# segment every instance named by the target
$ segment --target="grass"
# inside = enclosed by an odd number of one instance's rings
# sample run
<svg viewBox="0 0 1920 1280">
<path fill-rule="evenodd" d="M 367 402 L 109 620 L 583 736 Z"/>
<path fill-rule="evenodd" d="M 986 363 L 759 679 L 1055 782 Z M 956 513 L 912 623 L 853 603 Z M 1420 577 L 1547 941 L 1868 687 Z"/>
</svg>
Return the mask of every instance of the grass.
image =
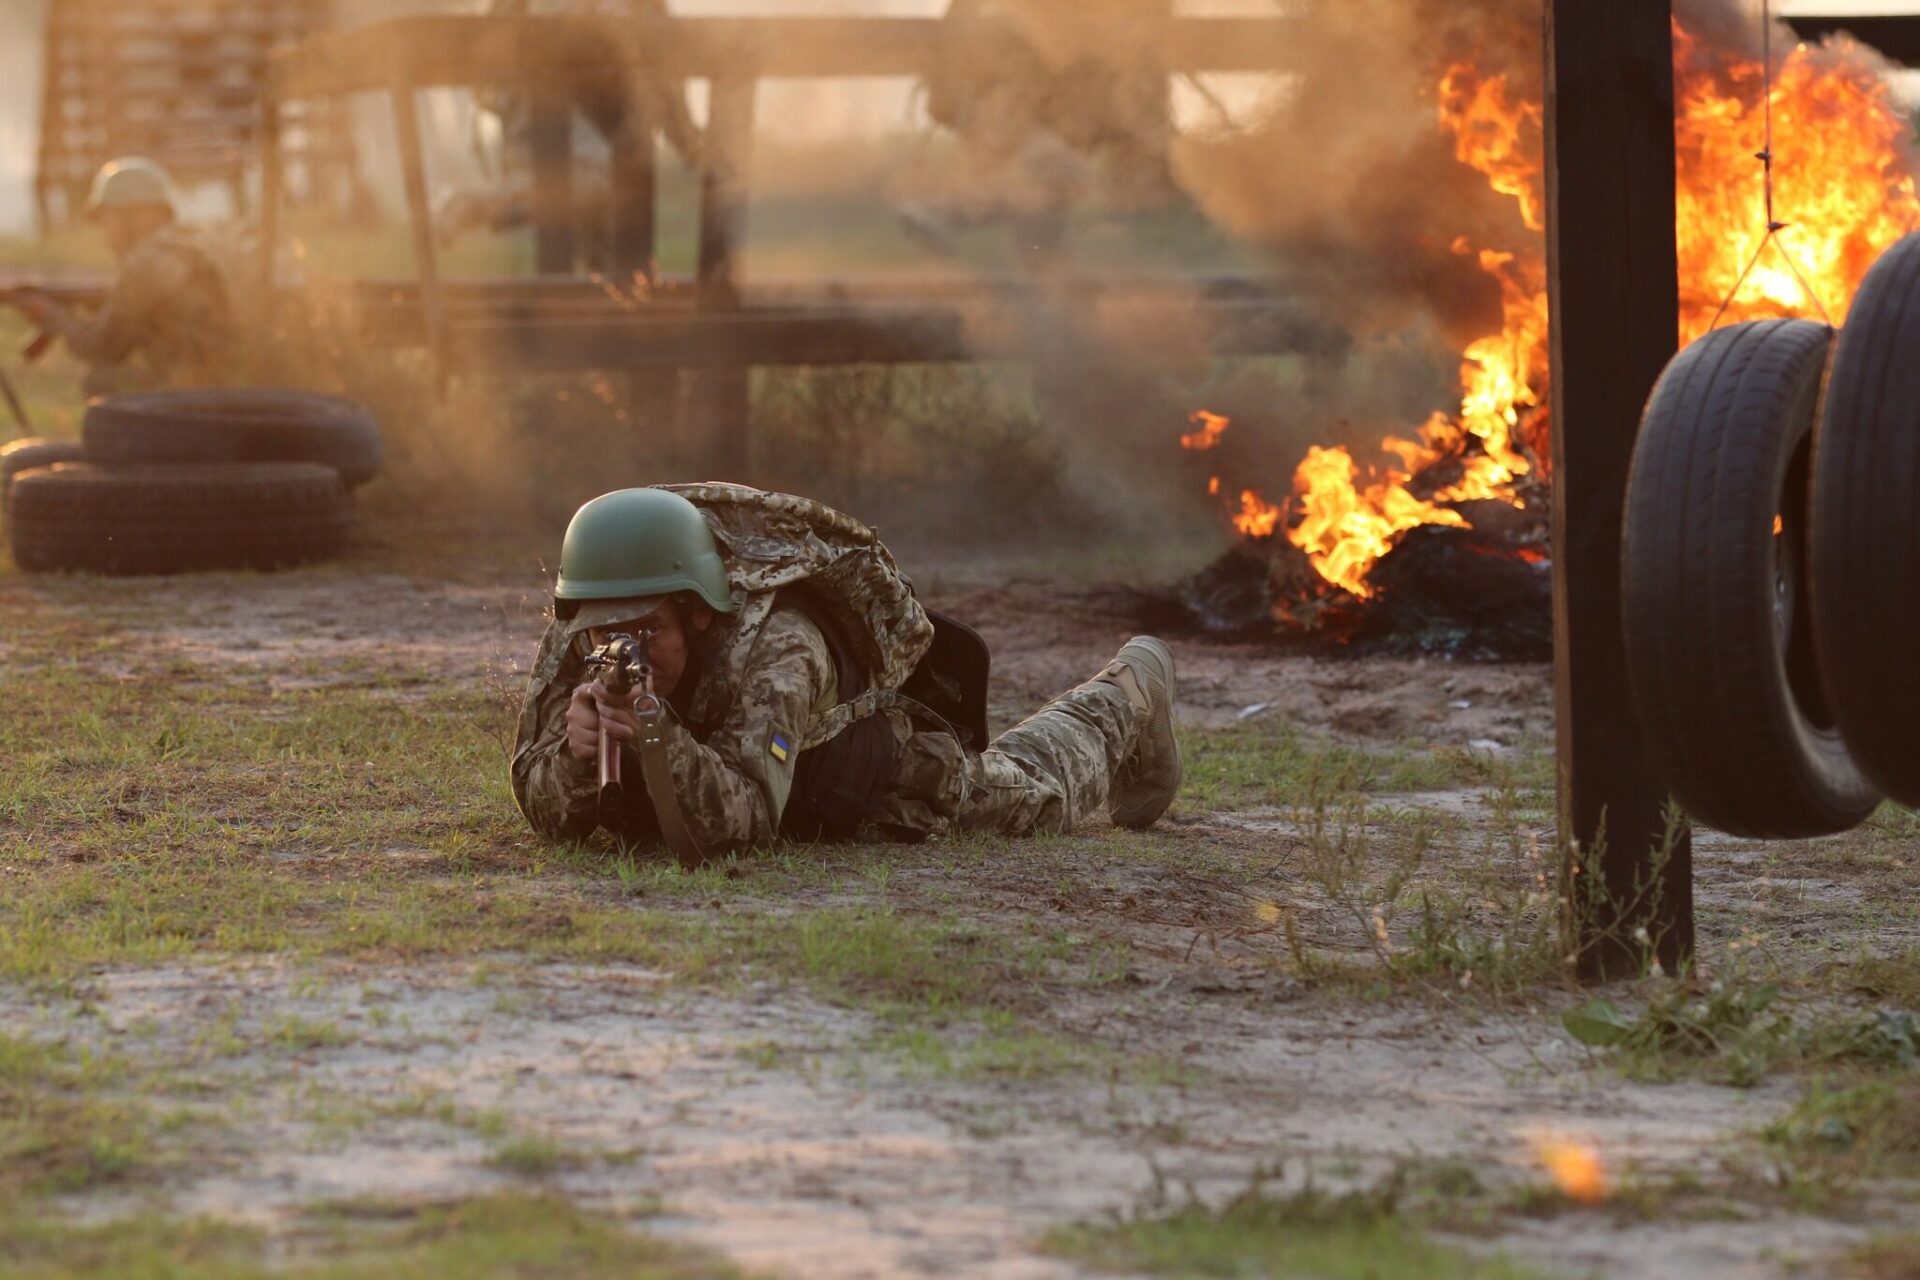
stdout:
<svg viewBox="0 0 1920 1280">
<path fill-rule="evenodd" d="M 41 1193 L 72 1193 L 125 1182 L 148 1165 L 152 1156 L 155 1121 L 146 1106 L 114 1089 L 123 1071 L 119 1062 L 81 1051 L 19 1038 L 0 1032 L 0 1205 Z"/>
<path fill-rule="evenodd" d="M 1178 1063 L 1155 1057 L 1124 1054 L 1107 1046 L 1037 1028 L 1003 1011 L 990 1011 L 966 1022 L 937 1030 L 911 1025 L 891 1028 L 877 1038 L 873 1047 L 899 1061 L 907 1072 L 917 1077 L 969 1081 L 1035 1081 L 1079 1078 L 1136 1084 L 1184 1084 L 1193 1075 Z M 771 1064 L 762 1047 L 751 1058 Z"/>
<path fill-rule="evenodd" d="M 1832 975 L 1835 985 L 1844 989 L 1909 1008 L 1920 1008 L 1920 950 L 1909 949 L 1885 955 L 1864 955 L 1836 967 Z"/>
<path fill-rule="evenodd" d="M 637 1235 L 616 1218 L 587 1212 L 556 1198 L 506 1195 L 447 1205 L 381 1205 L 366 1203 L 312 1210 L 287 1237 L 209 1220 L 150 1217 L 76 1225 L 29 1213 L 0 1211 L 0 1255 L 6 1255 L 8 1280 L 165 1280 L 190 1276 L 200 1280 L 411 1280 L 453 1275 L 480 1280 L 525 1280 L 564 1276 L 572 1280 L 728 1280 L 741 1274 L 733 1267 L 698 1250 Z"/>
<path fill-rule="evenodd" d="M 1215 1209 L 1194 1202 L 1165 1210 L 1137 1213 L 1113 1222 L 1072 1226 L 1051 1231 L 1044 1242 L 1049 1251 L 1105 1272 L 1175 1277 L 1218 1277 L 1224 1280 L 1370 1280 L 1390 1276 L 1418 1276 L 1432 1280 L 1526 1280 L 1539 1274 L 1508 1259 L 1438 1241 L 1397 1208 L 1391 1197 L 1368 1191 L 1336 1196 L 1311 1189 L 1276 1198 L 1255 1187 Z"/>
<path fill-rule="evenodd" d="M 526 959 L 637 963 L 720 988 L 745 979 L 791 981 L 834 1001 L 945 1016 L 981 1009 L 1036 1008 L 1052 984 L 1107 980 L 1111 962 L 1037 930 L 1006 929 L 894 908 L 878 876 L 854 899 L 795 913 L 789 899 L 831 877 L 832 859 L 785 853 L 688 875 L 658 861 L 638 864 L 595 847 L 549 848 L 526 832 L 506 786 L 507 708 L 500 693 L 458 682 L 399 685 L 320 679 L 314 687 L 272 691 L 248 674 L 150 665 L 113 621 L 36 629 L 31 613 L 17 630 L 0 688 L 12 711 L 0 726 L 0 856 L 9 890 L 0 900 L 0 977 L 69 983 L 97 966 L 180 962 L 207 955 L 264 954 L 389 961 L 513 954 Z M 328 1048 L 345 1039 L 339 1028 L 287 1018 L 264 1033 L 287 1049 Z"/>
<path fill-rule="evenodd" d="M 1834 1084 L 1816 1080 L 1791 1112 L 1764 1131 L 1768 1143 L 1792 1157 L 1803 1171 L 1850 1182 L 1866 1178 L 1920 1178 L 1920 1076 L 1907 1070 L 1892 1078 L 1871 1079 L 1864 1083 Z"/>
<path fill-rule="evenodd" d="M 487 1159 L 487 1167 L 529 1178 L 540 1178 L 585 1162 L 583 1157 L 542 1135 L 518 1135 L 500 1144 Z"/>
<path fill-rule="evenodd" d="M 1508 791 L 1547 792 L 1553 787 L 1550 754 L 1531 750 L 1510 758 L 1450 747 L 1432 749 L 1412 743 L 1385 750 L 1320 740 L 1281 719 L 1203 730 L 1185 729 L 1181 736 L 1185 773 L 1180 804 L 1196 810 L 1264 806 L 1286 808 L 1349 797 L 1481 787 L 1490 792 Z"/>
<path fill-rule="evenodd" d="M 1844 1260 L 1841 1274 L 1854 1280 L 1911 1280 L 1920 1275 L 1920 1231 L 1880 1235 L 1850 1251 Z"/>
<path fill-rule="evenodd" d="M 95 969 L 166 964 L 215 966 L 231 955 L 286 957 L 324 988 L 339 976 L 448 961 L 508 974 L 547 961 L 644 965 L 676 992 L 798 995 L 859 1010 L 872 1029 L 849 1048 L 882 1053 L 920 1080 L 992 1087 L 1210 1086 L 1205 1070 L 1116 1047 L 1102 1037 L 1258 1010 L 1300 988 L 1347 1000 L 1360 990 L 1451 1007 L 1486 997 L 1513 1009 L 1562 1003 L 1555 892 L 1538 836 L 1550 822 L 1548 757 L 1328 741 L 1269 719 L 1186 733 L 1190 785 L 1179 818 L 1260 809 L 1260 822 L 1024 841 L 956 840 L 915 848 L 780 847 L 693 874 L 602 842 L 550 847 L 527 834 L 505 785 L 514 692 L 497 672 L 433 669 L 411 655 L 333 648 L 326 620 L 286 624 L 287 651 L 195 660 L 156 627 L 191 609 L 241 608 L 261 584 L 243 575 L 164 584 L 0 577 L 1 647 L 0 981 L 84 997 Z M 1839 1081 L 1772 1141 L 1812 1178 L 1905 1176 L 1897 1135 L 1913 1118 L 1891 1059 L 1899 1040 L 1846 1000 L 1812 1011 L 1788 974 L 1781 996 L 1736 1024 L 1693 984 L 1661 996 L 1611 993 L 1648 1032 L 1645 1077 L 1833 1071 Z M 1432 1238 L 1433 1217 L 1414 1208 L 1332 1209 L 1323 1199 L 1167 1209 L 1057 1233 L 1053 1247 L 1102 1266 L 1170 1274 L 1517 1276 L 1519 1268 Z M 0 1192 L 48 1209 L 47 1192 L 144 1186 L 177 1166 L 183 1143 L 117 1068 L 72 1049 L 3 1042 Z M 285 1275 L 462 1274 L 462 1248 L 531 1258 L 523 1269 L 472 1274 L 594 1274 L 603 1247 L 633 1274 L 702 1275 L 705 1262 L 657 1261 L 612 1221 L 586 1216 L 504 1238 L 475 1216 L 512 1200 L 383 1214 L 377 1224 L 302 1217 Z M 0 1216 L 0 1251 L 51 1274 L 254 1274 L 286 1257 L 286 1241 L 202 1223 L 132 1220 L 109 1232 L 34 1222 Z M 536 1180 L 605 1155 L 575 1152 L 499 1113 L 468 1113 L 425 1094 L 380 1108 L 351 1097 L 307 1120 L 321 1132 L 414 1117 L 469 1129 L 494 1170 Z M 334 1022 L 304 1006 L 300 1015 L 209 1018 L 192 1052 L 224 1073 L 339 1049 L 367 1024 Z M 1914 954 L 1899 951 L 1830 965 L 1822 992 L 1913 1008 Z M 1862 859 L 1891 875 L 1913 837 L 1898 815 L 1880 815 L 1859 840 L 1817 846 L 1840 874 Z M 804 1054 L 770 1038 L 739 1048 L 747 1067 L 800 1072 Z M 293 578 L 317 600 L 387 557 Z M 1487 816 L 1423 804 L 1431 791 L 1479 793 Z M 778 388 L 812 406 L 870 388 Z M 1766 1030 L 1791 1007 L 1791 1032 Z"/>
<path fill-rule="evenodd" d="M 1574 1038 L 1593 1047 L 1615 1050 L 1629 1076 L 1647 1081 L 1703 1075 L 1737 1087 L 1750 1087 L 1780 1068 L 1820 1069 L 1843 1065 L 1906 1071 L 1920 1065 L 1920 1036 L 1911 1013 L 1889 1008 L 1864 1011 L 1809 1004 L 1797 1009 L 1777 984 L 1736 975 L 1722 981 L 1658 985 L 1638 1014 L 1625 1013 L 1604 997 L 1595 997 L 1563 1014 L 1563 1025 Z"/>
</svg>

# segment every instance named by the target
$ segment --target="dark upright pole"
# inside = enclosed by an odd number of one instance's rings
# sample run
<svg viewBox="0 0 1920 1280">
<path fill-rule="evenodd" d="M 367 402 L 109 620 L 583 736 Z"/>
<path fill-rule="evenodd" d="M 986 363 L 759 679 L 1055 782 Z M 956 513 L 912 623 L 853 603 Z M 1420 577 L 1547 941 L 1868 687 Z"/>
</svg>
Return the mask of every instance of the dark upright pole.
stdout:
<svg viewBox="0 0 1920 1280">
<path fill-rule="evenodd" d="M 747 185 L 752 153 L 757 80 L 750 72 L 714 78 L 711 84 L 704 170 L 702 174 L 697 291 L 698 305 L 703 312 L 723 312 L 737 309 L 740 299 L 738 257 L 747 217 Z M 714 479 L 745 480 L 750 454 L 750 368 L 728 361 L 722 356 L 696 376 L 696 429 Z"/>
<path fill-rule="evenodd" d="M 414 88 L 403 78 L 395 78 L 391 91 L 425 331 L 434 364 L 437 389 L 444 395 L 448 372 L 445 313 L 428 190 L 421 128 Z"/>
<path fill-rule="evenodd" d="M 611 140 L 611 237 L 615 284 L 622 292 L 643 296 L 657 283 L 657 212 L 658 186 L 655 123 L 648 102 L 631 102 L 622 128 Z M 627 413 L 640 430 L 645 459 L 665 478 L 679 461 L 679 371 L 671 367 L 634 365 L 625 373 Z"/>
<path fill-rule="evenodd" d="M 1584 979 L 1634 974 L 1647 954 L 1636 933 L 1644 928 L 1664 969 L 1672 974 L 1692 955 L 1693 935 L 1690 842 L 1684 824 L 1668 835 L 1665 786 L 1650 770 L 1628 690 L 1622 629 L 1620 555 L 1624 490 L 1639 416 L 1653 384 L 1676 348 L 1678 331 L 1673 64 L 1670 0 L 1548 0 L 1546 19 L 1546 144 L 1552 355 L 1554 607 L 1560 811 L 1567 862 L 1566 938 Z"/>
<path fill-rule="evenodd" d="M 259 298 L 277 324 L 278 316 L 274 308 L 275 264 L 284 196 L 284 164 L 282 146 L 280 98 L 270 95 L 263 101 L 261 124 L 262 158 L 258 259 L 257 264 Z"/>
<path fill-rule="evenodd" d="M 564 93 L 542 86 L 533 95 L 528 126 L 528 143 L 532 156 L 531 214 L 535 232 L 535 270 L 541 275 L 569 275 L 574 272 L 576 257 L 572 143 L 573 107 Z"/>
</svg>

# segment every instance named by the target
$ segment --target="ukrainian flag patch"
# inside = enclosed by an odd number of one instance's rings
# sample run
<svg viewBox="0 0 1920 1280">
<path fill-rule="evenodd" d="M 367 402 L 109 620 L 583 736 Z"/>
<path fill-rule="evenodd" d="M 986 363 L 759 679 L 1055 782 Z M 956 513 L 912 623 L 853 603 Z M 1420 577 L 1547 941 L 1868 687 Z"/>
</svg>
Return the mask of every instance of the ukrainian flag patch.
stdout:
<svg viewBox="0 0 1920 1280">
<path fill-rule="evenodd" d="M 785 736 L 775 732 L 771 737 L 769 751 L 772 756 L 783 762 L 787 760 L 791 752 L 791 743 Z"/>
</svg>

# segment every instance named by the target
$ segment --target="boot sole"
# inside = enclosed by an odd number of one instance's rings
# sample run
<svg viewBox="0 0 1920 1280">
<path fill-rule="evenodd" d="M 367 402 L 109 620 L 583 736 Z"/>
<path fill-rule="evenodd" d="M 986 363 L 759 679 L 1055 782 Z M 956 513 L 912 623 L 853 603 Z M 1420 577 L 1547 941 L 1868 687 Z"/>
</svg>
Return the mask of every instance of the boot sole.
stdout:
<svg viewBox="0 0 1920 1280">
<path fill-rule="evenodd" d="M 1153 758 L 1171 762 L 1170 776 L 1163 787 L 1157 787 L 1152 797 L 1129 806 L 1110 809 L 1110 816 L 1116 825 L 1137 829 L 1149 826 L 1163 816 L 1177 794 L 1184 772 L 1178 741 L 1174 732 L 1173 709 L 1177 702 L 1175 662 L 1170 647 L 1156 637 L 1135 637 L 1121 652 L 1136 648 L 1145 649 L 1158 665 L 1164 691 L 1164 711 L 1141 728 L 1142 735 L 1155 735 L 1141 745 L 1151 747 Z"/>
</svg>

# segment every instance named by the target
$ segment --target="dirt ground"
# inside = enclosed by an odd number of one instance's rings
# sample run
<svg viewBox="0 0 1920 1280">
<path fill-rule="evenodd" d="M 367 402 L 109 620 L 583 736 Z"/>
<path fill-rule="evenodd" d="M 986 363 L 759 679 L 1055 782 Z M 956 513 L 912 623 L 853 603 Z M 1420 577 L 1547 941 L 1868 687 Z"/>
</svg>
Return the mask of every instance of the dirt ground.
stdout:
<svg viewBox="0 0 1920 1280">
<path fill-rule="evenodd" d="M 1045 985 L 1013 1003 L 1018 1030 L 968 1017 L 903 1022 L 899 1011 L 744 962 L 719 983 L 644 964 L 541 961 L 504 951 L 398 960 L 363 954 L 232 954 L 214 944 L 165 962 L 99 964 L 64 984 L 0 981 L 0 1030 L 124 1055 L 192 1080 L 199 1106 L 224 1116 L 218 1136 L 149 1182 L 63 1197 L 72 1214 L 100 1220 L 136 1204 L 273 1225 L 302 1205 L 360 1197 L 448 1203 L 535 1178 L 571 1200 L 648 1217 L 647 1230 L 708 1246 L 754 1272 L 795 1277 L 1067 1277 L 1093 1272 L 1041 1244 L 1050 1228 L 1146 1212 L 1169 1196 L 1218 1203 L 1265 1175 L 1280 1189 L 1367 1187 L 1406 1169 L 1471 1170 L 1475 1211 L 1448 1234 L 1474 1254 L 1498 1249 L 1556 1276 L 1739 1277 L 1833 1274 L 1834 1259 L 1879 1233 L 1920 1223 L 1910 1188 L 1870 1180 L 1818 1205 L 1784 1207 L 1763 1130 L 1803 1097 L 1806 1075 L 1786 1067 L 1739 1088 L 1696 1070 L 1635 1072 L 1571 1039 L 1558 1016 L 1588 997 L 1555 980 L 1487 991 L 1475 969 L 1396 979 L 1322 865 L 1315 818 L 1257 783 L 1196 772 L 1204 785 L 1152 835 L 792 854 L 823 866 L 770 902 L 671 900 L 681 916 L 803 913 L 875 894 L 913 919 L 943 926 L 985 922 L 1113 964 L 1098 981 Z M 1420 875 L 1463 886 L 1490 869 L 1524 889 L 1550 860 L 1551 678 L 1547 668 L 1290 656 L 1187 637 L 1177 642 L 1188 749 L 1373 761 L 1353 834 L 1373 833 L 1380 858 L 1408 824 L 1437 823 Z M 110 623 L 132 680 L 249 682 L 269 694 L 325 699 L 334 689 L 423 704 L 452 684 L 484 687 L 504 722 L 541 625 L 538 572 L 454 580 L 340 569 L 124 583 L 0 578 L 0 615 L 45 626 Z M 1904 828 L 1860 840 L 1765 846 L 1704 833 L 1697 844 L 1704 959 L 1727 975 L 1742 943 L 1801 978 L 1809 1010 L 1832 1004 L 1827 965 L 1920 942 L 1910 871 L 1920 843 Z M 971 570 L 940 575 L 930 602 L 979 626 L 995 649 L 994 715 L 1001 725 L 1094 670 L 1134 629 L 1092 590 Z M 1615 1193 L 1597 1207 L 1540 1198 L 1543 1144 L 1559 1138 L 1597 1152 Z M 502 1163 L 502 1133 L 535 1134 L 559 1157 Z M 403 843 L 352 855 L 430 874 L 435 860 Z M 1409 949 L 1405 913 L 1373 918 L 1390 955 Z M 580 894 L 625 910 L 614 883 L 579 871 Z M 42 837 L 16 816 L 0 823 L 16 859 Z M 0 669 L 45 661 L 0 637 Z M 299 865 L 325 856 L 294 842 L 266 856 Z M 1609 995 L 1627 1009 L 1654 997 L 1638 983 Z M 1468 903 L 1501 928 L 1497 903 Z"/>
</svg>

